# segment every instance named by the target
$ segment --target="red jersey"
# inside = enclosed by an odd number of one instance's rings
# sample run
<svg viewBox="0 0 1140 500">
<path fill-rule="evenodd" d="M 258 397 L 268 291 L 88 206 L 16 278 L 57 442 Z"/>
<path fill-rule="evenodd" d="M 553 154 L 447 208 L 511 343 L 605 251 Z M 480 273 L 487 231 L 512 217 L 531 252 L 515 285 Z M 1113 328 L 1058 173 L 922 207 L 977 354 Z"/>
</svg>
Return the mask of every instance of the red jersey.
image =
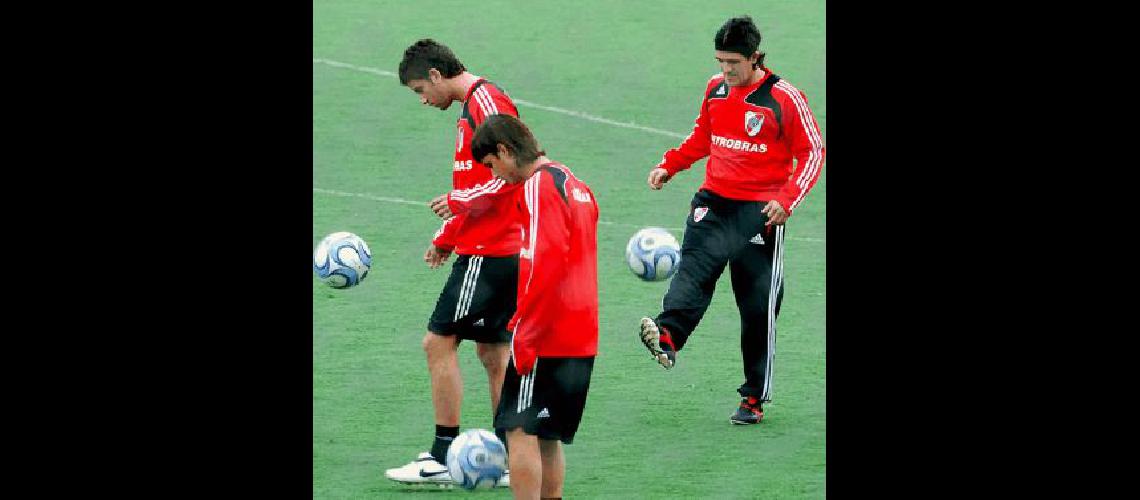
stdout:
<svg viewBox="0 0 1140 500">
<path fill-rule="evenodd" d="M 524 239 L 520 255 L 517 309 L 507 327 L 514 332 L 511 349 L 517 372 L 521 375 L 530 372 L 537 357 L 591 357 L 597 354 L 598 332 L 597 245 L 596 230 L 599 213 L 597 204 L 590 188 L 574 176 L 566 166 L 550 161 L 539 167 L 513 198 L 517 216 L 523 221 Z"/>
<path fill-rule="evenodd" d="M 663 168 L 672 176 L 703 157 L 708 156 L 705 181 L 701 187 L 729 199 L 760 201 L 777 200 L 790 216 L 819 178 L 825 152 L 819 128 L 809 107 L 805 95 L 786 81 L 764 68 L 766 74 L 758 83 L 744 87 L 730 87 L 719 72 L 709 80 L 694 129 L 679 147 L 667 151 L 658 167 Z M 799 168 L 793 169 L 793 157 Z"/>
<path fill-rule="evenodd" d="M 521 225 L 511 219 L 509 204 L 489 203 L 479 210 L 470 210 L 445 220 L 432 241 L 435 246 L 463 255 L 502 256 L 519 254 Z M 471 142 L 475 128 L 491 115 L 500 113 L 518 117 L 517 109 L 507 94 L 481 77 L 471 87 L 464 98 L 460 116 L 457 123 L 456 151 L 454 156 L 453 179 L 453 189 L 464 190 L 487 184 L 494 180 L 492 169 L 472 159 Z"/>
</svg>

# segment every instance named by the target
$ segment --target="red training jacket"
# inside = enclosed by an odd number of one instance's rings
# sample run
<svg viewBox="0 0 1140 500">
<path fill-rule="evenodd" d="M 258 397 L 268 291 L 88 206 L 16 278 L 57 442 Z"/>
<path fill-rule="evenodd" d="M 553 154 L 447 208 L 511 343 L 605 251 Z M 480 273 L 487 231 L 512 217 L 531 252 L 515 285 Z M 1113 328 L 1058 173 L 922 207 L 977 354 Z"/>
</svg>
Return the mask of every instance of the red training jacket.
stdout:
<svg viewBox="0 0 1140 500">
<path fill-rule="evenodd" d="M 671 176 L 690 167 L 692 163 L 706 156 L 710 157 L 706 166 L 706 179 L 701 187 L 729 199 L 760 201 L 777 200 L 789 215 L 801 203 L 820 175 L 825 152 L 820 131 L 803 93 L 764 67 L 766 74 L 758 83 L 745 87 L 731 87 L 724 81 L 723 73 L 718 73 L 709 80 L 694 129 L 679 147 L 667 151 L 658 167 L 666 169 Z M 793 170 L 793 157 L 799 166 Z"/>
<path fill-rule="evenodd" d="M 517 215 L 523 222 L 524 238 L 520 256 L 517 308 L 507 327 L 514 332 L 511 349 L 517 371 L 521 376 L 530 372 L 537 357 L 591 357 L 597 354 L 598 332 L 597 243 L 596 230 L 599 213 L 596 201 L 589 187 L 573 175 L 567 167 L 556 162 L 542 164 L 513 197 Z"/>
<path fill-rule="evenodd" d="M 503 204 L 491 203 L 481 209 L 462 213 L 445 220 L 433 239 L 433 245 L 463 255 L 500 256 L 515 255 L 519 253 L 521 228 L 510 216 L 510 208 Z M 456 152 L 454 156 L 453 179 L 453 189 L 462 190 L 484 185 L 494 180 L 492 169 L 472 159 L 471 142 L 475 128 L 491 115 L 500 113 L 518 117 L 518 111 L 509 96 L 490 82 L 481 78 L 467 91 L 457 124 Z"/>
</svg>

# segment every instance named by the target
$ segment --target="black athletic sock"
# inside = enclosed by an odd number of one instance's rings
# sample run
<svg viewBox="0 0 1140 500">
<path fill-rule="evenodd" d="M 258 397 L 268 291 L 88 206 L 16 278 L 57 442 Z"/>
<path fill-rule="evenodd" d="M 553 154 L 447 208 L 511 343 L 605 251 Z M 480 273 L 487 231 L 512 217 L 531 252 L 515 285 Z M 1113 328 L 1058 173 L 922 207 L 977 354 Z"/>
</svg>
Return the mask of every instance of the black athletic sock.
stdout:
<svg viewBox="0 0 1140 500">
<path fill-rule="evenodd" d="M 435 436 L 430 454 L 440 463 L 446 465 L 446 455 L 448 448 L 459 432 L 459 426 L 452 427 L 436 425 Z"/>
</svg>

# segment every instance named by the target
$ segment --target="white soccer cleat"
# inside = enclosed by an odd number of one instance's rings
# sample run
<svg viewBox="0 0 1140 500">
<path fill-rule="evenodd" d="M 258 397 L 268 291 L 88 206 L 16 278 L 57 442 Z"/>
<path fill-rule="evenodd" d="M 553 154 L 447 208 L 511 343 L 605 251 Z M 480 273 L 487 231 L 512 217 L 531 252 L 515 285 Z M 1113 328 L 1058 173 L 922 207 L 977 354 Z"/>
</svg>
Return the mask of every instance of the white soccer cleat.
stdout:
<svg viewBox="0 0 1140 500">
<path fill-rule="evenodd" d="M 415 461 L 400 467 L 385 470 L 385 475 L 388 479 L 405 484 L 424 484 L 455 485 L 456 483 L 451 477 L 446 466 L 437 461 L 429 452 L 421 452 Z"/>
<path fill-rule="evenodd" d="M 506 469 L 502 477 L 496 485 L 496 487 L 508 487 L 509 489 L 510 484 L 510 480 L 509 469 Z"/>
</svg>

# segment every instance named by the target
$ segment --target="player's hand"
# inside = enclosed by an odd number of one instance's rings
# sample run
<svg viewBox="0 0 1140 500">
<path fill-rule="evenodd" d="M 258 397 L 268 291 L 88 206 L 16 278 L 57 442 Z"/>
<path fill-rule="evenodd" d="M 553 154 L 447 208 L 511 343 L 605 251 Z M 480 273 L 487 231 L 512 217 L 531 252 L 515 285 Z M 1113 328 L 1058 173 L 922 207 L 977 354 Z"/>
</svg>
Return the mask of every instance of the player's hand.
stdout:
<svg viewBox="0 0 1140 500">
<path fill-rule="evenodd" d="M 448 250 L 437 247 L 434 244 L 429 246 L 424 255 L 424 261 L 433 269 L 440 267 L 447 260 L 451 253 L 451 250 Z"/>
<path fill-rule="evenodd" d="M 447 202 L 447 193 L 434 198 L 429 202 L 429 206 L 436 215 L 443 219 L 447 219 L 453 216 L 452 212 L 451 212 Z"/>
<path fill-rule="evenodd" d="M 777 201 L 772 200 L 762 209 L 762 213 L 768 215 L 768 222 L 764 225 L 769 226 L 773 224 L 778 226 L 783 225 L 789 216 L 781 205 Z"/>
<path fill-rule="evenodd" d="M 649 187 L 654 190 L 660 190 L 665 183 L 669 181 L 671 177 L 667 171 L 663 168 L 655 168 L 649 173 L 648 180 Z"/>
</svg>

